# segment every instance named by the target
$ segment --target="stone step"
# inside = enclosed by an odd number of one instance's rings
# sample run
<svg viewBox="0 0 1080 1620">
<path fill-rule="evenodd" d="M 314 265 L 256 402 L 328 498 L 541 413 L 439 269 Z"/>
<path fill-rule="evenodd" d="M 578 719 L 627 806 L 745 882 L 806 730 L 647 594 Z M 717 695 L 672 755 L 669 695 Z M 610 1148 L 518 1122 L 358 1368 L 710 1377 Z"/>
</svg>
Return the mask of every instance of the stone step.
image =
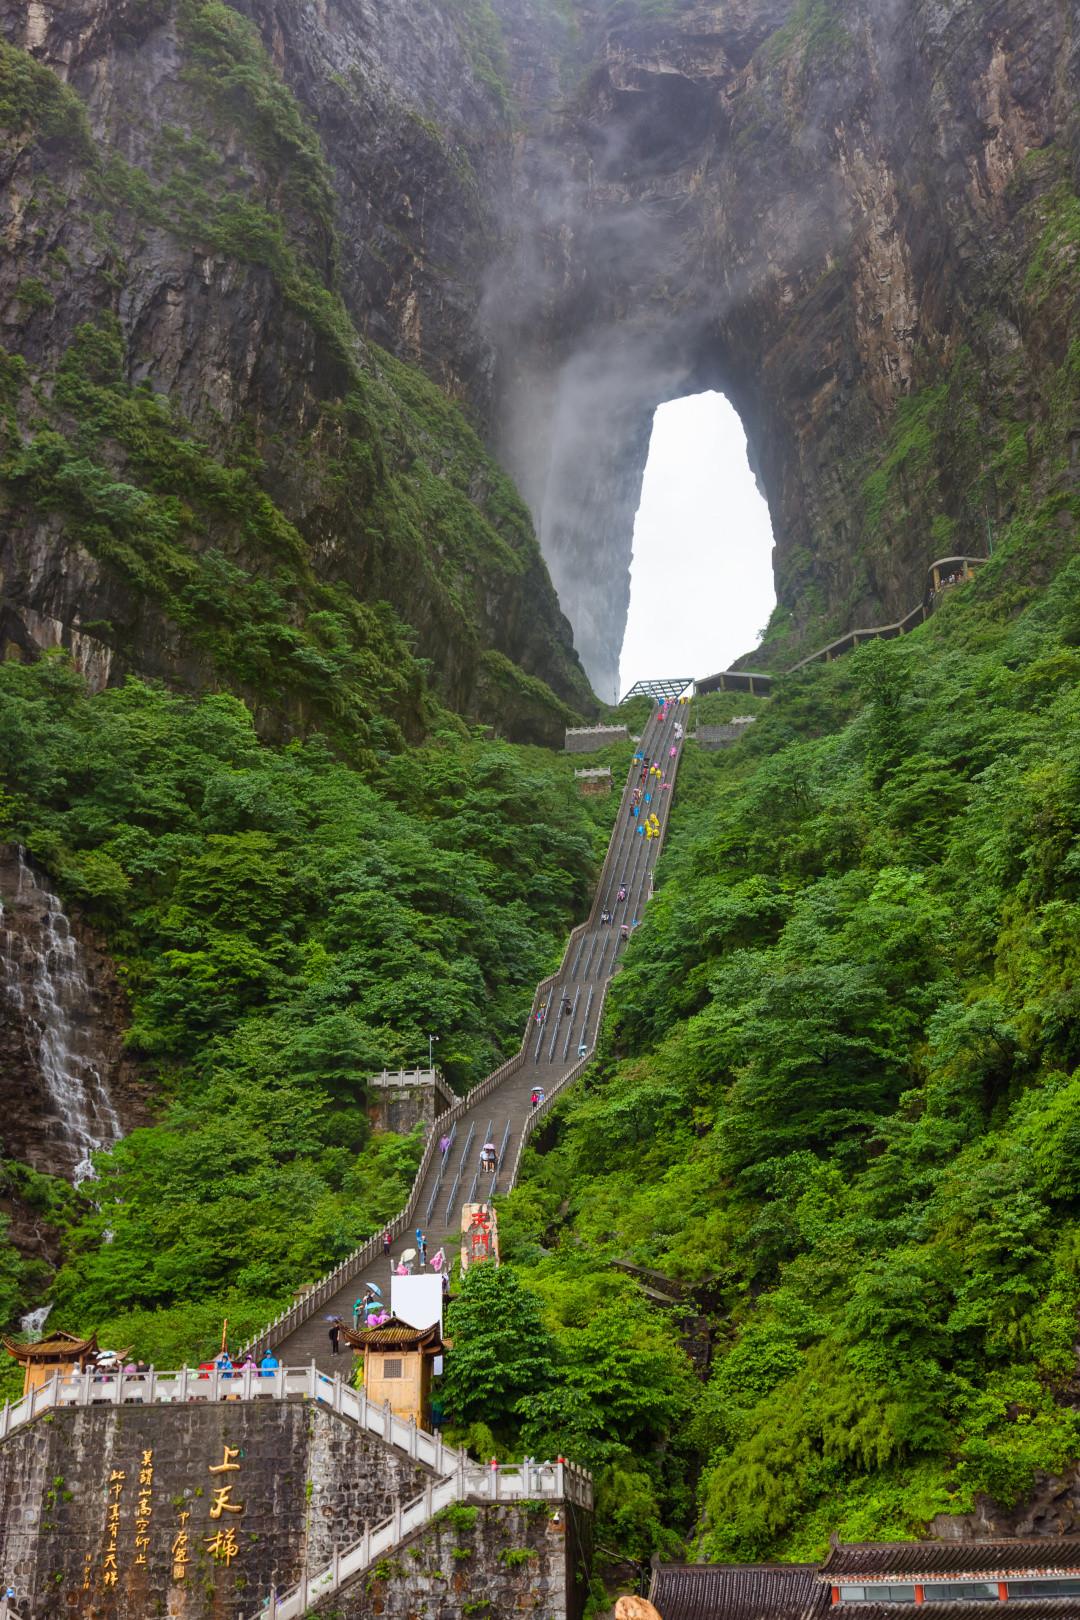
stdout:
<svg viewBox="0 0 1080 1620">
<path fill-rule="evenodd" d="M 630 816 L 631 796 L 638 779 L 632 772 L 624 788 L 594 901 L 594 912 L 610 909 L 616 918 L 611 925 L 592 924 L 565 956 L 547 998 L 548 1015 L 541 1029 L 530 1021 L 524 1063 L 459 1119 L 454 1149 L 429 1221 L 425 1213 L 439 1179 L 439 1162 L 435 1159 L 410 1207 L 406 1231 L 393 1242 L 389 1259 L 380 1255 L 350 1278 L 272 1347 L 281 1359 L 291 1364 L 314 1360 L 322 1371 L 332 1373 L 348 1365 L 349 1352 L 344 1348 L 334 1356 L 329 1337 L 330 1320 L 336 1316 L 351 1325 L 354 1302 L 369 1283 L 377 1284 L 389 1305 L 391 1267 L 404 1251 L 415 1246 L 414 1227 L 426 1230 L 428 1259 L 442 1246 L 451 1261 L 460 1246 L 461 1207 L 467 1201 L 489 1120 L 498 1147 L 508 1120 L 511 1128 L 495 1194 L 508 1191 L 520 1144 L 531 1128 L 531 1092 L 537 1087 L 550 1094 L 576 1069 L 586 1007 L 590 1006 L 587 1045 L 594 1046 L 603 991 L 617 968 L 622 947 L 620 926 L 640 919 L 651 890 L 652 874 L 663 842 L 639 836 L 640 818 Z M 661 729 L 654 718 L 645 729 L 640 751 L 663 759 L 672 783 L 678 761 L 668 758 L 678 711 L 677 705 Z M 476 1131 L 452 1208 L 447 1206 L 470 1126 Z M 652 805 L 666 831 L 671 791 L 654 795 Z M 476 1201 L 486 1200 L 490 1178 L 477 1179 Z M 575 1010 L 565 1019 L 559 1009 L 564 993 Z M 627 885 L 627 901 L 620 904 L 616 898 L 620 884 Z"/>
</svg>

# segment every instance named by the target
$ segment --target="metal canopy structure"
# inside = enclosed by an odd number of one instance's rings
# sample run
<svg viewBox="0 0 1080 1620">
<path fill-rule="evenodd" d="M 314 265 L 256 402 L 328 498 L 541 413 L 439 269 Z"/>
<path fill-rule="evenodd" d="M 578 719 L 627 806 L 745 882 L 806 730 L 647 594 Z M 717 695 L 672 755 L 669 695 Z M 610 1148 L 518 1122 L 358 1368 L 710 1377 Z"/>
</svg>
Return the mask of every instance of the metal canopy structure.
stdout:
<svg viewBox="0 0 1080 1620">
<path fill-rule="evenodd" d="M 658 679 L 638 681 L 626 692 L 619 703 L 624 703 L 637 696 L 645 695 L 658 702 L 677 699 L 693 684 L 693 678 L 662 678 Z"/>
</svg>

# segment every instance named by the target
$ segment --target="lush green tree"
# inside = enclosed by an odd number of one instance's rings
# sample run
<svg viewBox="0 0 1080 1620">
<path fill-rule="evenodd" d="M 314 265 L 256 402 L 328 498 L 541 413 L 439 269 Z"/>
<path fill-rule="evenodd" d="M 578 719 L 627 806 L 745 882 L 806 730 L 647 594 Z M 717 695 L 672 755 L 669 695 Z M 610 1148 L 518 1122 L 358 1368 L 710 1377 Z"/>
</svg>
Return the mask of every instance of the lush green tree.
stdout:
<svg viewBox="0 0 1080 1620">
<path fill-rule="evenodd" d="M 512 1268 L 483 1263 L 471 1266 L 446 1317 L 446 1331 L 453 1347 L 448 1356 L 441 1390 L 446 1411 L 458 1423 L 480 1420 L 496 1431 L 510 1419 L 522 1399 L 536 1400 L 552 1380 L 553 1346 L 542 1319 L 539 1300 L 524 1286 Z"/>
</svg>

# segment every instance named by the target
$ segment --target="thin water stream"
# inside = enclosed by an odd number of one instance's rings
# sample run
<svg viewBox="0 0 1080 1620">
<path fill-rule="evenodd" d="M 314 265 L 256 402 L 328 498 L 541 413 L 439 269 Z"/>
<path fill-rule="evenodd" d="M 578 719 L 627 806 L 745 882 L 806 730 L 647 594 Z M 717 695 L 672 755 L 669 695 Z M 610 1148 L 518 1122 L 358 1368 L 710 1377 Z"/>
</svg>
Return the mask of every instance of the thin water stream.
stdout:
<svg viewBox="0 0 1080 1620">
<path fill-rule="evenodd" d="M 60 901 L 19 849 L 16 854 L 16 882 L 0 907 L 0 1011 L 23 1031 L 28 1053 L 38 1073 L 41 1091 L 41 1132 L 59 1151 L 54 1156 L 65 1162 L 76 1185 L 93 1176 L 92 1151 L 117 1141 L 123 1132 L 102 1074 L 103 1058 L 91 987 L 81 964 L 78 944 Z"/>
</svg>

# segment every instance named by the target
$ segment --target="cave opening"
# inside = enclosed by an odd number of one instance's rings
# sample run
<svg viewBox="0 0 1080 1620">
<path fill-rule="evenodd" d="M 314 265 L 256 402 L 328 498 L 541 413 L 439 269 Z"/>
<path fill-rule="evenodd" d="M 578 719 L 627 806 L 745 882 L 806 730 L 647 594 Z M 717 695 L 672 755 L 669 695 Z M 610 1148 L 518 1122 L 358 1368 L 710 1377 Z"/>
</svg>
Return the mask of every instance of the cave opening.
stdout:
<svg viewBox="0 0 1080 1620">
<path fill-rule="evenodd" d="M 770 515 L 749 463 L 746 434 L 738 414 L 726 396 L 710 390 L 669 400 L 656 408 L 633 533 L 629 610 L 620 659 L 620 691 L 625 692 L 638 680 L 675 675 L 698 677 L 720 670 L 755 646 L 775 604 Z"/>
</svg>

